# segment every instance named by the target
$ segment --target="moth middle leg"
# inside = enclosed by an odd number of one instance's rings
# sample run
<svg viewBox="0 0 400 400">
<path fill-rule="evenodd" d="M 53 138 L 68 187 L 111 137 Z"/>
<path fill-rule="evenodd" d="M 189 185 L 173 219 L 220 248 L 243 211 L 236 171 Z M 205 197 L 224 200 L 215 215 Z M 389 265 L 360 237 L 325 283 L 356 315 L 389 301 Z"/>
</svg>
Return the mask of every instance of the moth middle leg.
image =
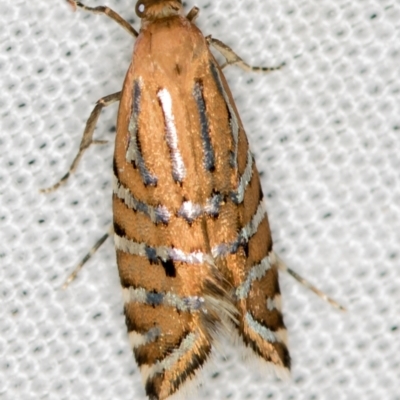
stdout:
<svg viewBox="0 0 400 400">
<path fill-rule="evenodd" d="M 93 136 L 96 125 L 102 109 L 120 100 L 122 91 L 120 91 L 104 97 L 98 100 L 90 116 L 87 121 L 86 125 L 81 141 L 80 145 L 79 150 L 72 163 L 68 171 L 57 183 L 50 187 L 39 190 L 43 193 L 47 193 L 51 192 L 55 190 L 65 183 L 73 172 L 75 172 L 84 152 L 93 144 L 104 144 L 108 141 L 100 140 L 94 140 Z"/>
<path fill-rule="evenodd" d="M 239 56 L 228 46 L 220 40 L 213 38 L 212 39 L 211 35 L 206 37 L 208 44 L 214 47 L 225 59 L 225 64 L 221 65 L 221 69 L 222 69 L 229 65 L 236 65 L 242 69 L 246 71 L 259 72 L 266 73 L 281 69 L 286 63 L 282 63 L 275 67 L 268 67 L 252 66 L 248 64 Z"/>
</svg>

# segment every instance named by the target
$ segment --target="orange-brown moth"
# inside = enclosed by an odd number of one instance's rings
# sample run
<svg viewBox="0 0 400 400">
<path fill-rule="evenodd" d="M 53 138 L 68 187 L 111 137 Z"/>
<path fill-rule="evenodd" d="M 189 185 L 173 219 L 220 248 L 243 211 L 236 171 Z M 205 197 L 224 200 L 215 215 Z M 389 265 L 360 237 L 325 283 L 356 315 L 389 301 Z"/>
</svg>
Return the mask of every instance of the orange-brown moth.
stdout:
<svg viewBox="0 0 400 400">
<path fill-rule="evenodd" d="M 142 20 L 140 32 L 135 44 L 132 62 L 126 75 L 120 102 L 114 158 L 114 236 L 119 271 L 124 294 L 126 322 L 132 347 L 144 379 L 146 392 L 150 399 L 164 399 L 177 391 L 206 361 L 212 349 L 213 337 L 221 323 L 233 325 L 248 346 L 262 358 L 278 367 L 290 369 L 290 359 L 286 341 L 286 331 L 281 312 L 277 265 L 274 261 L 271 236 L 258 174 L 243 127 L 227 83 L 217 62 L 210 51 L 207 40 L 196 26 L 184 16 L 181 0 L 139 0 L 136 5 L 136 13 Z"/>
<path fill-rule="evenodd" d="M 220 66 L 208 48 L 213 44 L 231 64 L 248 67 L 233 51 L 217 40 L 204 36 L 194 23 L 198 11 L 195 7 L 185 16 L 181 0 L 138 0 L 135 13 L 142 19 L 139 34 L 115 12 L 105 7 L 91 8 L 71 0 L 72 5 L 91 11 L 108 15 L 137 38 L 131 63 L 121 91 L 100 100 L 88 121 L 78 154 L 69 171 L 53 189 L 65 181 L 77 165 L 84 150 L 97 141 L 92 139 L 95 125 L 102 108 L 120 99 L 113 168 L 114 174 L 113 196 L 114 236 L 119 272 L 124 295 L 126 323 L 133 352 L 142 373 L 146 392 L 150 399 L 165 399 L 181 390 L 186 381 L 190 380 L 209 358 L 215 337 L 227 328 L 236 330 L 247 346 L 262 359 L 280 369 L 290 370 L 290 360 L 281 308 L 281 298 L 278 279 L 278 261 L 272 250 L 272 241 L 259 177 L 244 129 L 230 91 Z"/>
</svg>

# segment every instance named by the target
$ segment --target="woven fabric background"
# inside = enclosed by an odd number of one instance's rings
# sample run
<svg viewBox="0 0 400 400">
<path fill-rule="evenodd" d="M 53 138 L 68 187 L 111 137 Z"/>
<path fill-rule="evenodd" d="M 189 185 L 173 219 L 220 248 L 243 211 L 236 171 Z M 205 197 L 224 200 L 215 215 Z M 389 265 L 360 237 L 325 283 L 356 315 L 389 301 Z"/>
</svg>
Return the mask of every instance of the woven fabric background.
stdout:
<svg viewBox="0 0 400 400">
<path fill-rule="evenodd" d="M 282 70 L 265 76 L 230 67 L 226 73 L 260 169 L 276 250 L 289 265 L 348 308 L 348 313 L 338 312 L 288 276 L 280 276 L 293 363 L 292 380 L 282 382 L 260 370 L 256 363 L 241 360 L 238 348 L 226 342 L 202 374 L 202 386 L 186 399 L 311 399 L 400 400 L 400 392 L 400 40 L 400 2 L 392 0 L 240 0 L 189 1 L 186 10 L 196 4 L 202 9 L 197 22 L 201 29 L 233 47 L 248 63 L 267 65 L 287 64 Z M 75 14 L 63 0 L 1 0 L 0 11 L 0 398 L 6 400 L 54 399 L 77 400 L 145 400 L 140 376 L 129 347 L 122 311 L 122 299 L 112 241 L 107 241 L 65 292 L 60 287 L 70 272 L 111 223 L 111 168 L 117 105 L 102 112 L 95 137 L 110 140 L 109 145 L 91 147 L 67 184 L 51 194 L 41 194 L 38 190 L 56 182 L 67 170 L 78 149 L 84 125 L 97 99 L 120 90 L 131 56 L 133 40 L 114 21 L 78 10 Z M 107 4 L 139 28 L 133 0 L 107 0 Z M 90 6 L 104 4 L 102 0 L 87 0 Z"/>
</svg>

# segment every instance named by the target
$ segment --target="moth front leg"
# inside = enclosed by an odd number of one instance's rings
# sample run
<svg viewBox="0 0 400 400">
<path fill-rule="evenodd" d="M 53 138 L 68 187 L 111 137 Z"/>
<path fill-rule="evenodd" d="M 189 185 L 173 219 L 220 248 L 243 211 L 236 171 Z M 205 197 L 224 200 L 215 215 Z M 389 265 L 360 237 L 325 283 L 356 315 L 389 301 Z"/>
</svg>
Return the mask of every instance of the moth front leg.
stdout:
<svg viewBox="0 0 400 400">
<path fill-rule="evenodd" d="M 117 13 L 108 7 L 105 6 L 89 7 L 78 1 L 72 0 L 66 0 L 73 7 L 74 11 L 78 8 L 91 12 L 95 14 L 103 14 L 107 16 L 116 22 L 131 35 L 136 38 L 138 36 L 138 32 L 124 19 Z"/>
</svg>

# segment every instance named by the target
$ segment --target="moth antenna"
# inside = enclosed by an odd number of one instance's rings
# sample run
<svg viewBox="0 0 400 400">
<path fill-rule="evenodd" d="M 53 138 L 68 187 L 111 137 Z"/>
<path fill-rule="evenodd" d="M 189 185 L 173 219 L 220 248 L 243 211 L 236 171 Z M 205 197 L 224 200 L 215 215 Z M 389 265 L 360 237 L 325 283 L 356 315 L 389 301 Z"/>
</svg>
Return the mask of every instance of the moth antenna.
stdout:
<svg viewBox="0 0 400 400">
<path fill-rule="evenodd" d="M 197 7 L 193 7 L 189 12 L 186 17 L 189 21 L 194 22 L 197 18 L 199 14 L 199 8 Z"/>
</svg>

